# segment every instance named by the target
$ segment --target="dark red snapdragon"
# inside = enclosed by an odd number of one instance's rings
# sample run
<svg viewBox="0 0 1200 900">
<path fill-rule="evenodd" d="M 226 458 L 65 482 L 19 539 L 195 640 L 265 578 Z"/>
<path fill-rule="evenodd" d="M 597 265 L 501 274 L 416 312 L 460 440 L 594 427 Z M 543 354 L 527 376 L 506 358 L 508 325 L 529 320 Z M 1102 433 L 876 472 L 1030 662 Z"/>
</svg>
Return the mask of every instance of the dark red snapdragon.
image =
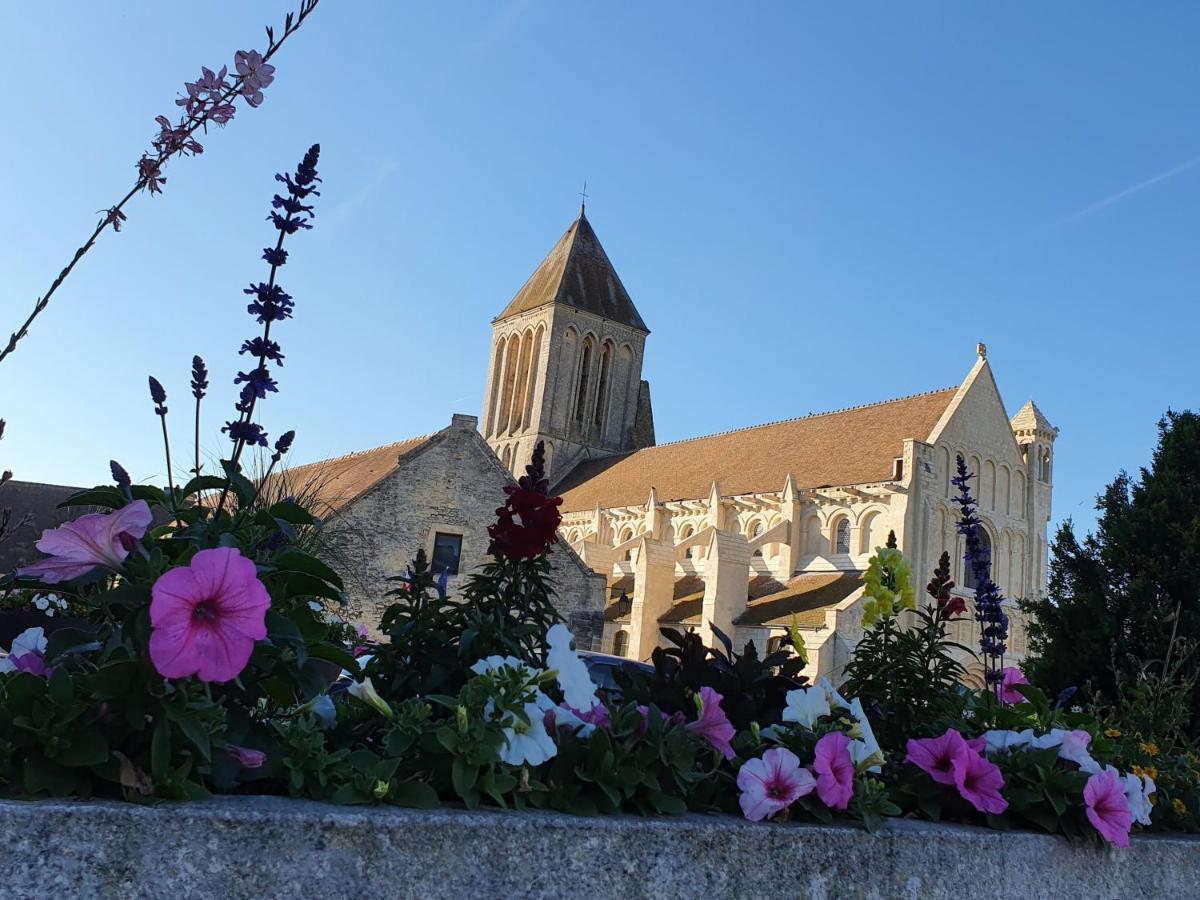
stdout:
<svg viewBox="0 0 1200 900">
<path fill-rule="evenodd" d="M 528 560 L 544 555 L 557 540 L 557 530 L 562 518 L 559 509 L 561 498 L 547 496 L 549 485 L 544 473 L 544 445 L 540 441 L 535 449 L 530 463 L 516 485 L 509 485 L 504 489 L 508 497 L 504 506 L 496 510 L 497 522 L 488 529 L 490 539 L 489 554 L 515 560 Z"/>
</svg>

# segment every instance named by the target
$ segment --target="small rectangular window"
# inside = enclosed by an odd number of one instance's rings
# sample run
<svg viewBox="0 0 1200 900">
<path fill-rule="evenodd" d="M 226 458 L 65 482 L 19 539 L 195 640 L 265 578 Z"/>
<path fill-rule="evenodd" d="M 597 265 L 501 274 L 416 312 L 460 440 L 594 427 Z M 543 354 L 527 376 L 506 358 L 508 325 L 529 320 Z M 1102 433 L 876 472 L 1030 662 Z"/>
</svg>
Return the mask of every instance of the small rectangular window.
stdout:
<svg viewBox="0 0 1200 900">
<path fill-rule="evenodd" d="M 451 575 L 458 575 L 462 542 L 462 535 L 439 532 L 435 534 L 431 566 L 433 574 L 440 575 L 445 572 Z"/>
</svg>

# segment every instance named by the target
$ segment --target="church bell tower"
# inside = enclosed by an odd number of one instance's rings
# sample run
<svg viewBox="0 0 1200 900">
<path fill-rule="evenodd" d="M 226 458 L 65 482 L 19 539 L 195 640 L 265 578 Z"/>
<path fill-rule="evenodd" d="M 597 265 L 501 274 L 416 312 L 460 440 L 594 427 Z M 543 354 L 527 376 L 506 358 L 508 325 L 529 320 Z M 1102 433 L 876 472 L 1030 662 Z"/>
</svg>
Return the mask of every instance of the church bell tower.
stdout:
<svg viewBox="0 0 1200 900">
<path fill-rule="evenodd" d="M 580 214 L 494 322 L 492 348 L 481 429 L 489 444 L 512 473 L 522 473 L 538 441 L 545 441 L 548 476 L 552 482 L 584 459 L 630 451 L 654 443 L 649 386 L 641 377 L 645 340 L 649 332 L 580 206 Z"/>
</svg>

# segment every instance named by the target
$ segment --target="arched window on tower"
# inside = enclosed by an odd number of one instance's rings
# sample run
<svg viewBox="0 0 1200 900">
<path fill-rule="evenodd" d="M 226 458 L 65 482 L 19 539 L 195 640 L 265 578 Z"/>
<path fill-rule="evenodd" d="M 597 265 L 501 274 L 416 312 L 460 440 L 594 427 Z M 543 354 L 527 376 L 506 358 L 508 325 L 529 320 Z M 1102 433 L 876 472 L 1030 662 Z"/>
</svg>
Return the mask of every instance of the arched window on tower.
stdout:
<svg viewBox="0 0 1200 900">
<path fill-rule="evenodd" d="M 978 533 L 979 537 L 981 557 L 986 561 L 988 576 L 991 579 L 992 549 L 992 542 L 990 536 L 984 527 L 979 527 Z M 969 590 L 974 590 L 978 587 L 979 581 L 972 566 L 965 565 L 964 587 Z"/>
<path fill-rule="evenodd" d="M 603 436 L 609 396 L 611 387 L 613 356 L 613 344 L 607 340 L 601 349 L 597 398 L 593 419 L 594 424 L 599 427 L 601 436 Z"/>
<path fill-rule="evenodd" d="M 587 421 L 587 403 L 593 352 L 593 340 L 590 335 L 584 342 L 582 349 L 575 409 L 575 419 L 580 425 Z"/>
<path fill-rule="evenodd" d="M 682 541 L 685 540 L 693 536 L 694 530 L 690 524 L 683 527 L 680 537 Z M 695 546 L 689 546 L 685 551 L 684 558 L 687 559 L 694 559 Z"/>
<path fill-rule="evenodd" d="M 763 522 L 756 520 L 750 529 L 750 539 L 752 540 L 760 536 L 764 530 Z M 763 557 L 763 552 L 761 548 L 759 548 L 754 551 L 753 556 L 759 558 Z"/>
<path fill-rule="evenodd" d="M 1050 458 L 1050 454 L 1048 450 L 1042 450 L 1039 456 L 1038 473 L 1038 478 L 1040 482 L 1048 483 L 1050 479 L 1050 469 L 1051 463 Z"/>
</svg>

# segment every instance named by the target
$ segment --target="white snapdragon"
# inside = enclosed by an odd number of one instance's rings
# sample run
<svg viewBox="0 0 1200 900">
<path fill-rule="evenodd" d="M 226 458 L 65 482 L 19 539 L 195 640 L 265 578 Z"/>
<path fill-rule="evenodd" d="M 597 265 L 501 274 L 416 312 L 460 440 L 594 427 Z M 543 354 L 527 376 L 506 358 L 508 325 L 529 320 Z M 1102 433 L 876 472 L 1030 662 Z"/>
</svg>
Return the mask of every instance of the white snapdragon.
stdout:
<svg viewBox="0 0 1200 900">
<path fill-rule="evenodd" d="M 347 689 L 348 694 L 371 706 L 387 718 L 392 718 L 393 712 L 390 706 L 378 693 L 374 687 L 371 678 L 367 677 L 360 681 L 352 682 Z"/>
</svg>

